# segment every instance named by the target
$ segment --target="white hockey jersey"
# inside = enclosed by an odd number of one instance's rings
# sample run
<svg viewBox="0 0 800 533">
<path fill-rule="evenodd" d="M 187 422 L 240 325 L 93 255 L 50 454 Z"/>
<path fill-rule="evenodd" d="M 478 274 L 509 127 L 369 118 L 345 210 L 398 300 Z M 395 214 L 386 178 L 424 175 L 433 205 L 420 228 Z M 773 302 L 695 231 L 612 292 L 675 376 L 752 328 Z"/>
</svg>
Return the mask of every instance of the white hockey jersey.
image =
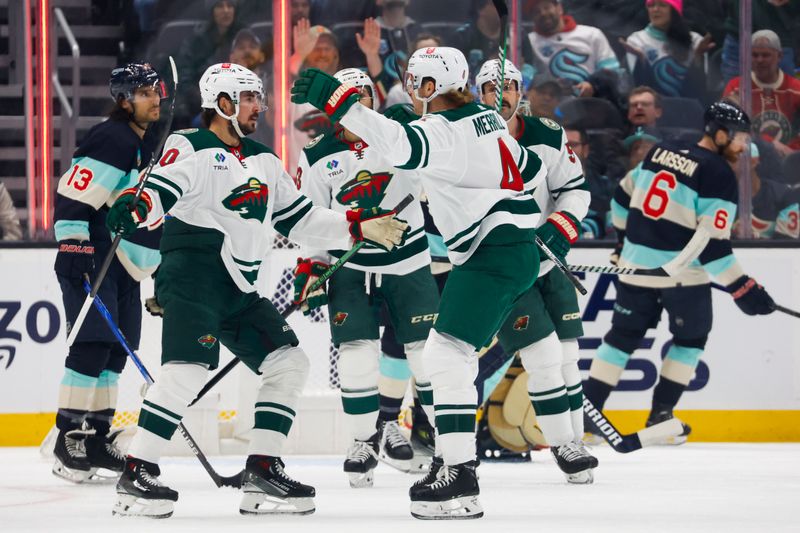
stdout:
<svg viewBox="0 0 800 533">
<path fill-rule="evenodd" d="M 546 223 L 546 217 L 557 211 L 567 211 L 580 221 L 587 215 L 590 202 L 590 194 L 580 161 L 567 143 L 566 134 L 560 125 L 547 118 L 520 116 L 521 122 L 516 137 L 518 142 L 538 155 L 544 163 L 547 169 L 546 179 L 534 189 L 533 194 L 542 212 L 540 225 Z M 545 259 L 540 266 L 539 277 L 543 276 L 554 266 L 551 261 Z"/>
<path fill-rule="evenodd" d="M 187 227 L 211 230 L 204 232 L 170 232 L 171 221 L 166 222 L 161 252 L 184 248 L 192 248 L 202 237 L 218 235 L 221 239 L 221 259 L 232 280 L 242 292 L 255 292 L 254 286 L 262 260 L 269 248 L 269 224 L 284 236 L 302 244 L 323 248 L 347 249 L 353 245 L 345 216 L 313 205 L 310 200 L 298 192 L 291 178 L 284 170 L 280 159 L 264 145 L 245 138 L 237 149 L 228 147 L 212 132 L 206 129 L 189 129 L 173 133 L 168 139 L 160 162 L 154 169 L 145 188 L 154 203 L 147 220 L 155 220 L 167 213 Z"/>
<path fill-rule="evenodd" d="M 390 163 L 401 169 L 418 169 L 429 203 L 430 212 L 447 246 L 449 261 L 455 265 L 464 264 L 491 230 L 503 225 L 525 229 L 535 228 L 540 218 L 539 209 L 530 191 L 545 179 L 546 168 L 537 155 L 519 145 L 508 132 L 506 122 L 492 108 L 476 103 L 469 103 L 459 108 L 427 115 L 408 124 L 400 124 L 360 105 L 352 106 L 340 121 L 343 126 L 357 134 L 387 157 Z"/>
<path fill-rule="evenodd" d="M 551 77 L 566 79 L 576 83 L 586 81 L 589 76 L 602 69 L 619 70 L 620 64 L 614 52 L 602 31 L 595 27 L 577 24 L 572 23 L 567 25 L 564 31 L 547 37 L 532 31 L 528 36 L 534 56 L 534 66 L 537 74 L 548 73 Z"/>
<path fill-rule="evenodd" d="M 389 252 L 374 246 L 366 245 L 346 263 L 343 267 L 374 273 L 404 275 L 429 265 L 431 261 L 420 203 L 420 182 L 413 172 L 395 169 L 387 160 L 381 151 L 363 141 L 347 142 L 340 133 L 335 135 L 324 135 L 315 139 L 304 148 L 301 154 L 295 181 L 301 191 L 317 205 L 343 213 L 350 209 L 380 207 L 384 209 L 392 209 L 410 193 L 415 199 L 398 216 L 409 224 L 409 234 L 404 245 Z M 346 250 L 325 250 L 306 248 L 303 255 L 329 263 L 342 256 Z"/>
</svg>

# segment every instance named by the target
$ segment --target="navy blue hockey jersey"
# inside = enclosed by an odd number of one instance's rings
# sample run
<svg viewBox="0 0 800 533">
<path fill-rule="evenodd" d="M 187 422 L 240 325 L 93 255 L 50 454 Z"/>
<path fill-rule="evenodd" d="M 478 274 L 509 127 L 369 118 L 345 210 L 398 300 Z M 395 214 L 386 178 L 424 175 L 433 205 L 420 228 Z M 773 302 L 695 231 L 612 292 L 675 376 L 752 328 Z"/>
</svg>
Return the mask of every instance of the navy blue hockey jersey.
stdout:
<svg viewBox="0 0 800 533">
<path fill-rule="evenodd" d="M 738 194 L 735 174 L 725 159 L 717 154 L 689 142 L 663 142 L 654 146 L 642 162 L 624 177 L 616 190 L 612 205 L 613 224 L 617 229 L 627 231 L 619 266 L 642 268 L 654 268 L 662 266 L 678 256 L 700 227 L 711 237 L 706 246 L 698 251 L 687 267 L 676 276 L 669 278 L 622 276 L 623 281 L 640 286 L 665 287 L 709 283 L 709 273 L 721 284 L 728 285 L 744 273 L 733 254 L 729 239 L 736 214 Z"/>
<path fill-rule="evenodd" d="M 91 240 L 101 258 L 110 247 L 112 236 L 104 225 L 108 209 L 123 190 L 137 185 L 140 171 L 147 166 L 154 146 L 153 135 L 148 133 L 143 141 L 126 122 L 109 119 L 93 127 L 74 154 L 71 165 L 59 180 L 55 205 L 55 236 L 58 241 L 68 239 Z M 159 222 L 149 227 L 140 229 L 132 236 L 122 240 L 116 253 L 119 260 L 134 279 L 141 280 L 154 272 L 160 262 L 159 245 L 161 230 Z"/>
</svg>

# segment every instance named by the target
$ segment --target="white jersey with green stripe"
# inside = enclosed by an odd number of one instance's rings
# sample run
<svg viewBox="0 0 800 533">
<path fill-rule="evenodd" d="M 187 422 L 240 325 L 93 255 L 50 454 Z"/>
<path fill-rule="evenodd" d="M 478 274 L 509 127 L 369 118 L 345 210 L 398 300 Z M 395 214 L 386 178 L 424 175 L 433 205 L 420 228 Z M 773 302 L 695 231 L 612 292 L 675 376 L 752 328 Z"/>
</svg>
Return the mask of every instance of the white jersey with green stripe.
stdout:
<svg viewBox="0 0 800 533">
<path fill-rule="evenodd" d="M 397 168 L 417 171 L 429 201 L 430 212 L 446 244 L 450 261 L 455 265 L 463 264 L 492 230 L 502 225 L 508 225 L 523 229 L 535 229 L 540 217 L 540 211 L 530 191 L 544 180 L 546 168 L 537 155 L 519 145 L 509 133 L 505 121 L 492 108 L 476 103 L 469 103 L 458 108 L 426 115 L 408 124 L 400 124 L 360 105 L 352 106 L 340 121 L 343 126 L 357 134 L 387 157 L 388 161 Z"/>
<path fill-rule="evenodd" d="M 159 164 L 153 170 L 145 190 L 151 197 L 153 206 L 147 220 L 159 218 L 167 213 L 185 224 L 222 233 L 221 259 L 232 279 L 243 293 L 257 290 L 254 285 L 261 263 L 269 248 L 270 226 L 291 240 L 310 246 L 345 249 L 353 245 L 348 229 L 350 225 L 342 214 L 314 206 L 310 200 L 298 192 L 291 178 L 284 170 L 281 160 L 266 146 L 246 138 L 235 148 L 227 147 L 212 131 L 205 129 L 191 129 L 175 132 L 169 137 Z M 191 238 L 184 243 L 176 247 L 192 248 Z M 170 244 L 171 249 L 175 249 L 174 239 Z"/>
<path fill-rule="evenodd" d="M 551 119 L 518 115 L 518 130 L 516 136 L 518 142 L 538 155 L 544 163 L 547 169 L 546 179 L 532 192 L 542 212 L 540 225 L 546 223 L 546 218 L 551 214 L 558 211 L 567 211 L 580 222 L 588 213 L 591 197 L 580 161 L 568 144 L 566 134 L 561 126 Z M 546 275 L 554 265 L 550 260 L 544 260 L 540 266 L 539 277 Z"/>
<path fill-rule="evenodd" d="M 385 274 L 404 275 L 430 265 L 431 261 L 420 202 L 420 180 L 414 177 L 413 172 L 396 169 L 387 160 L 381 151 L 361 140 L 350 142 L 343 137 L 343 131 L 332 134 L 324 134 L 311 141 L 301 152 L 295 181 L 301 191 L 317 205 L 343 213 L 350 209 L 379 207 L 388 210 L 392 209 L 410 193 L 415 199 L 398 216 L 409 224 L 409 235 L 404 245 L 389 252 L 374 246 L 366 245 L 345 263 L 343 267 L 366 272 Z M 303 252 L 305 256 L 320 261 L 331 263 L 343 255 L 346 250 L 325 250 L 306 248 Z"/>
</svg>

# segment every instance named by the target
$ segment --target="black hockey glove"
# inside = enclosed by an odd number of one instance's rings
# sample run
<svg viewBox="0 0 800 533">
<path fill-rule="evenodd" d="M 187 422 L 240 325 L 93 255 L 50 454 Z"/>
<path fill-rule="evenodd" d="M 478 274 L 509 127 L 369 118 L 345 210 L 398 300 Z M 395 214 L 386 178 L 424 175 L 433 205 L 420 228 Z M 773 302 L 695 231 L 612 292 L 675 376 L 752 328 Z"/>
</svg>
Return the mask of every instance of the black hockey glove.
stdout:
<svg viewBox="0 0 800 533">
<path fill-rule="evenodd" d="M 625 235 L 625 231 L 617 229 L 617 242 L 610 256 L 609 260 L 611 264 L 616 265 L 618 264 L 621 254 L 624 243 Z"/>
<path fill-rule="evenodd" d="M 79 241 L 75 239 L 68 239 L 59 242 L 59 247 L 55 262 L 54 269 L 57 274 L 64 277 L 80 281 L 84 274 L 91 275 L 94 270 L 94 247 L 90 241 Z"/>
<path fill-rule="evenodd" d="M 753 279 L 745 275 L 739 278 L 727 287 L 728 290 L 732 295 L 737 306 L 747 315 L 766 315 L 775 311 L 775 304 L 773 300 L 762 286 Z"/>
<path fill-rule="evenodd" d="M 163 317 L 164 313 L 164 310 L 159 303 L 155 295 L 145 300 L 145 307 L 149 314 L 156 317 Z"/>
</svg>

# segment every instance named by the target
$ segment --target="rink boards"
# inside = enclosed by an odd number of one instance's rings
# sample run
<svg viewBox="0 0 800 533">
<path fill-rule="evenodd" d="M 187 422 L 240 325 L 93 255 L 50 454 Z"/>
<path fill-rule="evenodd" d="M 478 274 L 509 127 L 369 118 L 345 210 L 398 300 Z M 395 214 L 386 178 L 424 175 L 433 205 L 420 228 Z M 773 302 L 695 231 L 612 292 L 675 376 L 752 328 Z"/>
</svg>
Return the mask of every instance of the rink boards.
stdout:
<svg viewBox="0 0 800 533">
<path fill-rule="evenodd" d="M 692 384 L 682 399 L 677 413 L 694 427 L 692 441 L 800 441 L 800 319 L 777 313 L 764 317 L 747 317 L 740 312 L 727 294 L 714 290 L 714 328 Z M 0 298 L 0 445 L 38 445 L 53 422 L 66 347 L 66 333 L 58 285 L 52 270 L 55 249 L 0 249 L 0 277 L 3 288 Z M 643 424 L 657 378 L 660 359 L 669 347 L 670 336 L 664 319 L 656 329 L 649 332 L 643 347 L 634 354 L 619 386 L 607 404 L 609 416 L 623 431 L 633 431 Z M 749 249 L 736 250 L 744 269 L 766 287 L 779 304 L 800 309 L 800 253 L 793 248 Z M 306 390 L 310 404 L 324 404 L 330 415 L 340 419 L 341 407 L 330 387 L 329 336 L 325 321 L 312 322 L 298 314 L 290 320 L 312 362 L 312 375 Z M 590 293 L 580 298 L 585 334 L 581 341 L 581 368 L 588 371 L 591 358 L 609 327 L 615 291 L 615 277 L 589 274 L 584 281 Z M 281 249 L 272 251 L 268 259 L 269 268 L 259 279 L 263 294 L 271 298 L 288 296 L 287 274 L 295 263 L 298 251 Z M 161 331 L 160 320 L 145 316 L 140 354 L 156 377 Z M 253 381 L 235 375 L 221 382 L 218 409 L 237 410 Z M 575 264 L 607 264 L 609 249 L 575 249 L 569 258 Z M 121 381 L 121 387 L 137 387 L 141 379 L 132 365 L 128 365 Z M 313 428 L 303 423 L 302 410 L 294 432 L 313 439 Z M 152 283 L 148 281 L 142 287 L 143 298 L 152 295 Z M 124 401 L 138 402 L 134 395 L 128 394 Z M 231 356 L 222 353 L 223 364 Z"/>
</svg>

